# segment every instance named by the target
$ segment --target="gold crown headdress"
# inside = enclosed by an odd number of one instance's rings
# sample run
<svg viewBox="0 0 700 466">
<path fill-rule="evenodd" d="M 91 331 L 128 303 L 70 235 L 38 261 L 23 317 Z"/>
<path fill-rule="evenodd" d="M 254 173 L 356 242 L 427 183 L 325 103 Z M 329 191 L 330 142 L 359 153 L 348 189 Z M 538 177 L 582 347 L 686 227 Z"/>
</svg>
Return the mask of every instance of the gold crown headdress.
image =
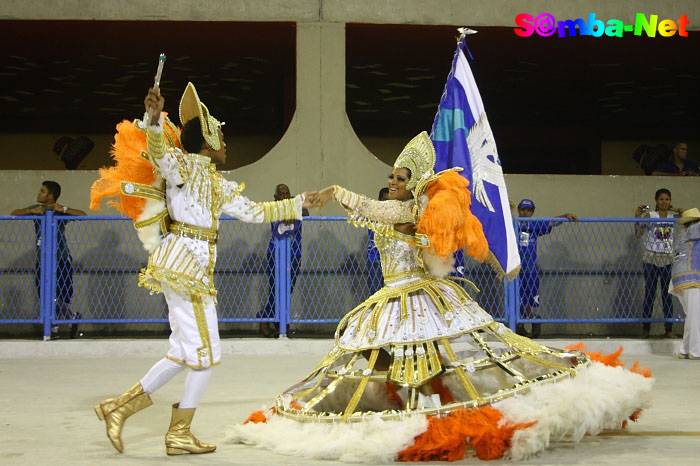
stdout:
<svg viewBox="0 0 700 466">
<path fill-rule="evenodd" d="M 411 176 L 405 188 L 413 192 L 416 188 L 421 180 L 426 180 L 434 174 L 434 166 L 436 159 L 435 151 L 427 132 L 423 131 L 412 139 L 404 148 L 401 153 L 397 158 L 394 164 L 394 169 L 403 168 L 410 170 Z"/>
<path fill-rule="evenodd" d="M 185 125 L 190 120 L 199 116 L 201 127 L 201 131 L 205 141 L 214 151 L 218 151 L 221 146 L 218 132 L 219 128 L 226 123 L 220 122 L 210 114 L 208 109 L 204 103 L 202 103 L 193 84 L 189 82 L 182 96 L 179 109 L 181 125 Z"/>
</svg>

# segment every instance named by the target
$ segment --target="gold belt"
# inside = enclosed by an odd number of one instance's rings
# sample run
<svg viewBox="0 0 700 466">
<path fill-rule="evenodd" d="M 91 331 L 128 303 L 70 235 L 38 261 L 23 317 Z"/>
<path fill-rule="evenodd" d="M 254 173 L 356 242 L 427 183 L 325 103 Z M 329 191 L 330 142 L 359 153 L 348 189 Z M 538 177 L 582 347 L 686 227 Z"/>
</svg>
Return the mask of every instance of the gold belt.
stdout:
<svg viewBox="0 0 700 466">
<path fill-rule="evenodd" d="M 420 277 L 424 276 L 425 272 L 422 270 L 411 270 L 389 275 L 384 277 L 384 283 L 387 285 L 395 284 L 396 283 L 409 278 Z"/>
<path fill-rule="evenodd" d="M 176 221 L 172 221 L 169 227 L 170 233 L 183 237 L 199 240 L 206 241 L 212 244 L 216 244 L 218 237 L 218 232 L 214 229 L 199 226 Z"/>
</svg>

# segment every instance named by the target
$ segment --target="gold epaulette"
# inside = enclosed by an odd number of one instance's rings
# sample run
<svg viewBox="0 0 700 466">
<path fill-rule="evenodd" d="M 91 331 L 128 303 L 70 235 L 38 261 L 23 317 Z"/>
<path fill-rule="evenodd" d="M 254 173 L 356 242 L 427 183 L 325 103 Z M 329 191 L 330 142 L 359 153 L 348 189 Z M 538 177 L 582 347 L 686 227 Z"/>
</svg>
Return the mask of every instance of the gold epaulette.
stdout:
<svg viewBox="0 0 700 466">
<path fill-rule="evenodd" d="M 165 182 L 163 180 L 163 187 L 159 188 L 151 185 L 126 181 L 120 182 L 120 190 L 122 194 L 129 196 L 153 200 L 158 201 L 163 203 L 164 209 L 154 216 L 140 221 L 134 221 L 134 225 L 137 230 L 151 225 L 155 223 L 160 223 L 160 228 L 163 235 L 167 234 L 170 222 L 169 213 L 165 207 L 166 197 L 164 186 Z"/>
</svg>

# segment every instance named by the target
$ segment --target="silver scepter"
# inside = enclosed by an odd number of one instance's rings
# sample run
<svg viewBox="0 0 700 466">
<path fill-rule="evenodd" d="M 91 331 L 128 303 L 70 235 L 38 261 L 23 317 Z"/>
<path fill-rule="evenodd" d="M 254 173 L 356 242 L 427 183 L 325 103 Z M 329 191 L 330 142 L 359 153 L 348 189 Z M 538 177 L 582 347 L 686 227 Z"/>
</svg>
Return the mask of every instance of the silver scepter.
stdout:
<svg viewBox="0 0 700 466">
<path fill-rule="evenodd" d="M 160 81 L 163 69 L 164 64 L 166 60 L 166 56 L 163 52 L 159 56 L 158 63 L 157 72 L 155 76 L 153 89 L 158 90 L 160 85 Z M 147 125 L 151 125 L 152 114 L 154 109 L 149 107 L 147 117 Z"/>
</svg>

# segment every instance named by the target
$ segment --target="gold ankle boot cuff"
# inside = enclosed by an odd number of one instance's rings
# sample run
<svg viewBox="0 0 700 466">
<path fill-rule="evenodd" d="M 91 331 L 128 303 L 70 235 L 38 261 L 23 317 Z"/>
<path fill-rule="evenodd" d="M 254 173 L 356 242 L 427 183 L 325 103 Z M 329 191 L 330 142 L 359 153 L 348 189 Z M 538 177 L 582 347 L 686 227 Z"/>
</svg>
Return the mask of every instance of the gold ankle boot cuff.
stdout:
<svg viewBox="0 0 700 466">
<path fill-rule="evenodd" d="M 197 454 L 209 453 L 216 450 L 216 445 L 204 443 L 195 437 L 190 431 L 190 427 L 196 409 L 178 409 L 179 404 L 177 403 L 172 406 L 172 415 L 169 429 L 165 437 L 166 454 L 171 455 L 179 455 L 188 453 Z"/>
<path fill-rule="evenodd" d="M 137 412 L 153 404 L 150 398 L 144 391 L 139 382 L 117 398 L 111 398 L 104 401 L 94 408 L 98 419 L 105 421 L 107 435 L 116 450 L 121 453 L 123 452 L 123 443 L 121 439 L 121 433 L 126 419 Z"/>
</svg>

